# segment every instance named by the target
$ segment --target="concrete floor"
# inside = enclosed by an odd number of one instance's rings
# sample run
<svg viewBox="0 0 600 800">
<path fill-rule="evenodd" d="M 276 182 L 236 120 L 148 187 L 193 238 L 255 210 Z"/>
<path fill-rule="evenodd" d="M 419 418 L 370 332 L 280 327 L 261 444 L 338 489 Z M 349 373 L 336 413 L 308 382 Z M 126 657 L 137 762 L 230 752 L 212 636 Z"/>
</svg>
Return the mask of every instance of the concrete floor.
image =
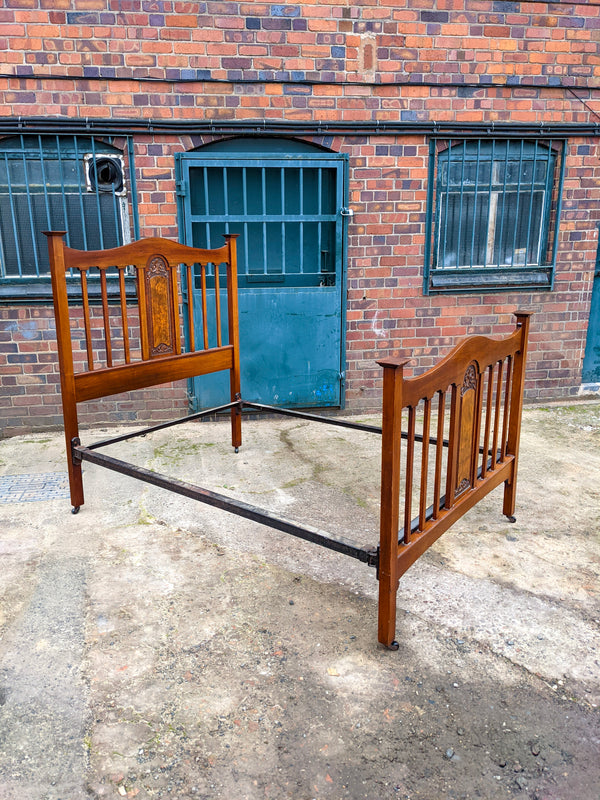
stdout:
<svg viewBox="0 0 600 800">
<path fill-rule="evenodd" d="M 345 557 L 91 465 L 85 467 L 86 502 L 78 516 L 70 515 L 61 434 L 25 435 L 0 442 L 0 800 L 78 800 L 82 798 L 373 798 L 528 798 L 539 800 L 594 800 L 600 797 L 600 632 L 600 403 L 525 409 L 516 524 L 501 516 L 501 488 L 470 512 L 407 572 L 399 587 L 398 653 L 381 650 L 376 643 L 376 581 L 373 569 Z M 191 423 L 113 448 L 116 455 L 367 544 L 377 544 L 379 437 L 293 420 L 245 420 L 242 452 L 233 455 L 225 422 Z M 106 436 L 104 431 L 83 432 L 84 442 Z"/>
</svg>

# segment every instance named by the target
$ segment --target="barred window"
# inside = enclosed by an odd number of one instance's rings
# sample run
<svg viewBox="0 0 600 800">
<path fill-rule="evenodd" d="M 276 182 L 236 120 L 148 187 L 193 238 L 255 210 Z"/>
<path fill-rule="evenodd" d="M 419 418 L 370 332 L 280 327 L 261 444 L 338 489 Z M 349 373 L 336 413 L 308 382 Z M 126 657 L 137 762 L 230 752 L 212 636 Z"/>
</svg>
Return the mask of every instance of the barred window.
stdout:
<svg viewBox="0 0 600 800">
<path fill-rule="evenodd" d="M 535 289 L 551 288 L 556 248 L 562 177 L 562 142 L 512 140 L 434 140 L 431 145 L 425 292 L 451 292 L 508 289 L 516 287 Z"/>
<path fill-rule="evenodd" d="M 92 250 L 114 247 L 131 240 L 129 205 L 130 195 L 126 173 L 126 158 L 122 151 L 108 143 L 91 137 L 68 135 L 22 135 L 0 139 L 0 293 L 2 298 L 23 296 L 34 300 L 37 293 L 48 294 L 49 263 L 47 242 L 43 230 L 65 230 L 68 245 L 78 249 Z"/>
</svg>

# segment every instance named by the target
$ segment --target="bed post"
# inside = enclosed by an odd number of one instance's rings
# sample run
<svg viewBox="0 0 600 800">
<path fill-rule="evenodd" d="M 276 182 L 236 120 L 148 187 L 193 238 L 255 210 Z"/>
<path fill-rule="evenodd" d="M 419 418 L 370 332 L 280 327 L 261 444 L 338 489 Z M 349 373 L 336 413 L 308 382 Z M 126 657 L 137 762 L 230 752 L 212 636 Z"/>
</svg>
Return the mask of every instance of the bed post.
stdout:
<svg viewBox="0 0 600 800">
<path fill-rule="evenodd" d="M 79 435 L 78 427 L 71 334 L 63 246 L 64 231 L 43 232 L 48 237 L 49 255 L 55 319 L 63 413 L 72 513 L 77 513 L 84 502 L 81 463 L 74 462 L 72 451 L 72 443 Z"/>
<path fill-rule="evenodd" d="M 378 559 L 379 598 L 378 613 L 378 640 L 389 649 L 397 650 L 399 646 L 395 639 L 396 619 L 396 598 L 399 580 L 398 564 L 401 430 L 403 369 L 410 359 L 389 358 L 377 362 L 383 369 L 382 437 L 380 536 Z"/>
<path fill-rule="evenodd" d="M 238 234 L 224 234 L 228 250 L 227 273 L 228 295 L 228 313 L 229 341 L 233 348 L 233 366 L 230 372 L 230 398 L 232 402 L 241 399 L 240 368 L 239 337 L 238 290 L 237 267 L 237 242 Z M 241 408 L 236 405 L 231 410 L 232 445 L 237 453 L 242 442 L 241 423 Z"/>
<path fill-rule="evenodd" d="M 506 454 L 514 456 L 510 478 L 505 482 L 503 505 L 503 513 L 512 522 L 516 521 L 514 515 L 516 500 L 516 492 L 517 474 L 524 388 L 525 370 L 526 364 L 530 316 L 532 312 L 515 311 L 517 329 L 521 331 L 521 340 L 519 350 L 515 353 L 513 367 L 513 379 L 510 400 L 510 407 L 509 424 Z"/>
</svg>

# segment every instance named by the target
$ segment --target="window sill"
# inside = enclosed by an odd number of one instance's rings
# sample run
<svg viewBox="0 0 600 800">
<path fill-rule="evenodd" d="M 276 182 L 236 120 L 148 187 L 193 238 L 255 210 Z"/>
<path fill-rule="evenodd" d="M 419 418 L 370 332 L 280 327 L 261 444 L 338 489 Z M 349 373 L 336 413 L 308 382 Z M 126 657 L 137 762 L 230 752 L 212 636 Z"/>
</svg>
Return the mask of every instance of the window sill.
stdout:
<svg viewBox="0 0 600 800">
<path fill-rule="evenodd" d="M 472 293 L 522 290 L 527 291 L 543 291 L 552 289 L 552 283 L 553 271 L 551 267 L 532 268 L 476 271 L 470 270 L 432 270 L 429 279 L 428 294 L 457 293 Z"/>
</svg>

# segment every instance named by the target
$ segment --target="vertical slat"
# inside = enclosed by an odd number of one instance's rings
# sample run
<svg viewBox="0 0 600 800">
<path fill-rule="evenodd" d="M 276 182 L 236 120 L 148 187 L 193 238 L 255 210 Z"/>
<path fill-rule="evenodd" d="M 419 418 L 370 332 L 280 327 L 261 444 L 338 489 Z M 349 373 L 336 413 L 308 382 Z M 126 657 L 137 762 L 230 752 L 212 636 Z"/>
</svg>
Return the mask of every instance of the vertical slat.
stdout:
<svg viewBox="0 0 600 800">
<path fill-rule="evenodd" d="M 106 276 L 106 270 L 101 268 L 100 273 L 102 308 L 105 340 L 106 360 L 106 365 L 110 368 L 112 365 L 112 346 L 110 330 L 110 323 L 108 302 Z"/>
<path fill-rule="evenodd" d="M 438 393 L 438 412 L 436 438 L 435 472 L 434 481 L 433 516 L 434 520 L 438 518 L 440 509 L 442 473 L 442 469 L 444 446 L 443 442 L 444 438 L 445 407 L 446 403 L 445 392 L 440 390 Z"/>
<path fill-rule="evenodd" d="M 507 362 L 507 366 L 505 384 L 505 391 L 503 415 L 502 430 L 500 453 L 500 460 L 504 462 L 507 452 L 508 426 L 508 422 L 510 403 L 511 382 L 512 374 L 512 357 L 508 355 Z"/>
<path fill-rule="evenodd" d="M 201 302 L 202 314 L 203 336 L 203 346 L 205 350 L 209 348 L 208 326 L 207 309 L 207 297 L 206 274 L 206 265 L 201 263 Z"/>
<path fill-rule="evenodd" d="M 405 544 L 409 543 L 411 539 L 412 501 L 413 480 L 414 468 L 415 432 L 415 424 L 416 416 L 414 407 L 410 406 L 408 410 L 407 451 L 405 473 L 404 521 L 404 534 L 403 539 Z"/>
<path fill-rule="evenodd" d="M 84 329 L 86 342 L 87 362 L 88 370 L 91 371 L 94 369 L 91 333 L 90 315 L 88 289 L 87 278 L 87 271 L 83 269 L 80 272 L 81 282 L 82 300 L 84 319 Z"/>
<path fill-rule="evenodd" d="M 500 243 L 500 247 L 498 248 L 497 263 L 497 267 L 500 268 L 500 261 L 502 257 L 502 245 L 505 219 L 506 197 L 507 180 L 508 170 L 509 141 L 505 142 L 504 173 L 504 177 L 502 185 L 502 197 L 501 208 L 499 216 L 500 222 L 500 232 L 498 240 Z"/>
<path fill-rule="evenodd" d="M 40 261 L 34 221 L 33 205 L 30 187 L 33 183 L 29 177 L 24 145 L 24 140 L 21 134 L 22 159 L 24 174 L 24 178 L 26 193 L 28 207 L 29 225 L 31 236 L 33 256 L 35 263 L 35 275 L 40 276 Z M 24 228 L 24 220 L 19 220 L 20 225 Z"/>
<path fill-rule="evenodd" d="M 448 144 L 448 151 L 446 181 L 445 201 L 443 227 L 443 245 L 440 249 L 441 253 L 445 255 L 447 247 L 448 225 L 450 197 L 450 181 L 452 161 L 452 151 L 453 143 L 451 138 Z"/>
<path fill-rule="evenodd" d="M 481 156 L 481 141 L 477 140 L 477 152 L 476 169 L 474 189 L 473 200 L 473 217 L 474 223 L 472 227 L 471 240 L 471 245 L 469 265 L 472 269 L 474 262 L 475 234 L 477 227 L 477 203 L 479 184 L 479 176 Z"/>
<path fill-rule="evenodd" d="M 483 373 L 479 373 L 477 379 L 476 397 L 475 406 L 475 421 L 473 433 L 470 462 L 470 471 L 469 478 L 471 487 L 475 486 L 478 475 L 479 447 L 481 432 L 481 424 L 483 397 Z"/>
<path fill-rule="evenodd" d="M 86 216 L 84 208 L 82 181 L 78 181 L 78 193 L 80 217 L 80 228 L 83 239 L 83 249 L 88 250 L 87 228 L 86 223 Z M 81 163 L 81 157 L 78 148 L 78 140 L 76 134 L 73 137 L 73 143 L 75 156 L 75 160 L 77 164 Z M 67 232 L 67 241 L 69 241 L 69 236 Z"/>
<path fill-rule="evenodd" d="M 491 469 L 494 470 L 498 461 L 498 443 L 500 419 L 500 414 L 502 395 L 503 373 L 504 361 L 499 361 L 497 365 L 497 372 L 496 391 L 493 434 L 491 460 Z"/>
<path fill-rule="evenodd" d="M 187 313 L 188 331 L 189 351 L 194 353 L 195 349 L 194 313 L 193 306 L 194 297 L 193 296 L 193 281 L 192 266 L 188 264 L 186 272 L 187 294 Z"/>
<path fill-rule="evenodd" d="M 281 236 L 281 256 L 282 272 L 285 274 L 287 270 L 286 267 L 286 236 L 285 213 L 285 169 L 281 166 L 280 173 L 280 183 L 281 205 L 281 211 L 282 219 L 280 224 Z"/>
<path fill-rule="evenodd" d="M 462 265 L 461 250 L 462 227 L 463 217 L 463 211 L 464 189 L 465 182 L 464 178 L 466 154 L 466 140 L 463 140 L 462 147 L 461 179 L 460 183 L 459 202 L 459 214 L 457 240 L 457 266 Z"/>
<path fill-rule="evenodd" d="M 516 198 L 515 221 L 513 237 L 511 260 L 511 266 L 514 266 L 514 256 L 516 248 L 517 236 L 518 231 L 519 209 L 521 198 L 522 171 L 523 169 L 523 155 L 524 143 L 522 139 L 520 142 L 518 176 Z"/>
<path fill-rule="evenodd" d="M 11 215 L 11 222 L 14 241 L 18 243 L 18 236 L 17 213 L 12 188 L 11 174 L 9 164 L 8 155 L 5 151 L 4 158 L 7 180 L 7 185 Z M 21 248 L 16 245 L 15 249 L 17 260 L 19 276 L 22 276 L 23 272 L 23 268 L 21 256 Z"/>
<path fill-rule="evenodd" d="M 267 224 L 264 220 L 262 224 L 263 238 L 263 274 L 267 273 L 268 262 L 267 243 L 268 234 L 267 231 Z M 265 216 L 267 212 L 266 197 L 266 171 L 265 167 L 261 167 L 262 207 L 262 211 Z"/>
<path fill-rule="evenodd" d="M 246 271 L 249 271 L 249 249 L 248 224 L 245 219 L 248 214 L 248 198 L 247 175 L 247 167 L 242 167 L 242 194 L 243 212 L 244 220 L 243 224 L 244 258 L 245 267 Z"/>
<path fill-rule="evenodd" d="M 129 364 L 131 360 L 130 353 L 130 348 L 129 329 L 127 313 L 126 293 L 125 282 L 125 268 L 119 266 L 119 285 L 120 303 L 122 326 L 123 342 L 125 363 Z"/>
<path fill-rule="evenodd" d="M 217 345 L 218 347 L 222 346 L 221 318 L 220 297 L 219 274 L 219 265 L 215 263 L 214 268 L 215 296 L 215 301 L 216 305 L 215 309 Z"/>
<path fill-rule="evenodd" d="M 450 423 L 449 440 L 447 460 L 447 468 L 445 500 L 445 508 L 449 509 L 453 507 L 455 499 L 455 494 L 457 478 L 459 447 L 460 441 L 459 431 L 460 419 L 459 407 L 460 392 L 456 384 L 452 384 L 450 406 Z"/>
<path fill-rule="evenodd" d="M 421 473 L 419 504 L 419 530 L 422 531 L 426 523 L 427 497 L 429 458 L 429 446 L 431 414 L 431 402 L 430 398 L 425 398 L 424 403 L 423 439 L 422 444 Z"/>
<path fill-rule="evenodd" d="M 489 447 L 491 424 L 491 417 L 493 393 L 493 365 L 489 365 L 487 369 L 488 380 L 487 383 L 486 410 L 486 418 L 484 431 L 483 452 L 481 471 L 481 477 L 483 478 L 487 475 L 488 467 Z"/>
<path fill-rule="evenodd" d="M 489 233 L 491 225 L 492 207 L 492 191 L 493 187 L 495 152 L 496 140 L 492 139 L 491 144 L 490 167 L 489 177 L 488 196 L 487 217 L 483 229 Z M 489 240 L 486 240 L 486 243 L 484 265 L 488 266 L 489 250 Z M 493 247 L 492 249 L 492 259 L 493 257 Z"/>
<path fill-rule="evenodd" d="M 148 336 L 148 323 L 146 298 L 145 277 L 145 269 L 142 267 L 136 269 L 137 280 L 136 281 L 138 300 L 138 307 L 141 349 L 142 355 L 142 360 L 149 360 L 150 356 L 150 352 Z"/>
<path fill-rule="evenodd" d="M 103 230 L 102 216 L 100 202 L 100 193 L 98 183 L 99 183 L 97 178 L 96 181 L 95 195 L 98 226 L 100 249 L 105 249 L 104 241 Z M 92 152 L 91 154 L 94 165 L 96 164 L 96 151 L 95 140 L 92 136 L 91 142 L 92 146 Z"/>
<path fill-rule="evenodd" d="M 204 193 L 205 211 L 207 218 L 210 212 L 209 195 L 208 173 L 208 169 L 205 165 L 203 168 L 204 186 Z M 210 223 L 208 220 L 205 224 L 206 238 L 206 247 L 210 249 L 211 247 L 211 236 Z"/>
<path fill-rule="evenodd" d="M 299 266 L 300 274 L 304 274 L 304 224 L 301 219 L 299 223 L 299 259 L 300 257 Z M 301 167 L 299 170 L 299 209 L 301 218 L 304 213 L 304 171 Z"/>
<path fill-rule="evenodd" d="M 182 351 L 181 344 L 181 332 L 180 303 L 179 289 L 177 276 L 178 270 L 178 265 L 170 265 L 171 295 L 172 300 L 171 313 L 173 322 L 173 326 L 175 343 L 175 354 L 180 355 Z"/>
<path fill-rule="evenodd" d="M 42 136 L 38 134 L 38 146 L 39 160 L 42 176 L 42 182 L 44 194 L 44 198 L 46 218 L 46 223 L 49 231 L 53 227 L 50 210 L 50 206 L 48 194 L 48 188 L 49 182 L 46 175 L 46 165 L 42 143 Z M 64 184 L 61 188 L 62 193 L 64 196 Z"/>
</svg>

